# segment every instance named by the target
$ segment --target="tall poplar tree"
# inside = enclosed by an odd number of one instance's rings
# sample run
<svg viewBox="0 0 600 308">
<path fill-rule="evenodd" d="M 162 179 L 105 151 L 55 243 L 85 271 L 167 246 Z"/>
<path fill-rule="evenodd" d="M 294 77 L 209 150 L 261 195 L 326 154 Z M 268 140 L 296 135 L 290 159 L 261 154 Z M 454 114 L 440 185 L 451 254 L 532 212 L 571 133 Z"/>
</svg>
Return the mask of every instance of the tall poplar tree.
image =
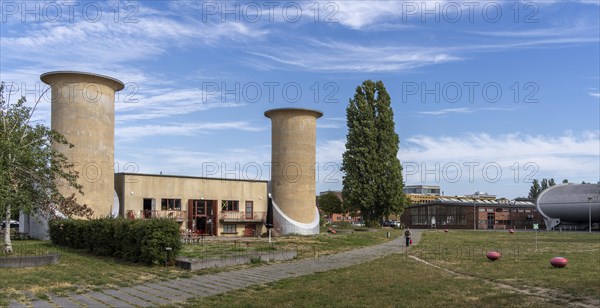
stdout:
<svg viewBox="0 0 600 308">
<path fill-rule="evenodd" d="M 376 225 L 383 217 L 393 213 L 400 213 L 407 203 L 407 199 L 402 191 L 403 186 L 402 169 L 400 162 L 397 157 L 399 146 L 399 138 L 395 131 L 395 127 L 390 97 L 381 81 L 375 82 L 368 80 L 358 87 L 354 96 L 350 101 L 346 111 L 348 131 L 346 146 L 346 150 L 343 155 L 342 169 L 345 173 L 343 180 L 343 196 L 345 208 L 360 211 L 367 225 Z"/>
</svg>

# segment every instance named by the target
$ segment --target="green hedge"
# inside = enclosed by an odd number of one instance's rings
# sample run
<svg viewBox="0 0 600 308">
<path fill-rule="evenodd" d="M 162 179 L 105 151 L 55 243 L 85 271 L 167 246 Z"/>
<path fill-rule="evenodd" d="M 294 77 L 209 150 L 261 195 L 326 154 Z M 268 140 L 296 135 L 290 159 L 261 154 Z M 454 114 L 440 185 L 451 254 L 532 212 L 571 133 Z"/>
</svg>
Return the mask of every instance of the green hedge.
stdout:
<svg viewBox="0 0 600 308">
<path fill-rule="evenodd" d="M 50 223 L 50 238 L 55 245 L 79 249 L 83 249 L 100 256 L 111 256 L 138 263 L 153 264 L 165 264 L 165 262 L 173 263 L 181 247 L 178 223 L 170 219 L 125 220 L 121 218 L 100 218 L 102 219 L 86 220 L 54 219 Z M 173 248 L 170 252 L 166 253 L 165 247 Z"/>
</svg>

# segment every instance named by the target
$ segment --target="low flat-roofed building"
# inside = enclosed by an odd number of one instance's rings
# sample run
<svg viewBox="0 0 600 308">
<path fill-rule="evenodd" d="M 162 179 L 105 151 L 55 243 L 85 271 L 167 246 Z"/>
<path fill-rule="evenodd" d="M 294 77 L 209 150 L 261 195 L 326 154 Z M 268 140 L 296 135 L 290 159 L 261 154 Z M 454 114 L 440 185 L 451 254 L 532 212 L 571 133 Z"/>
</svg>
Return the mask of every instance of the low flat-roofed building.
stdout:
<svg viewBox="0 0 600 308">
<path fill-rule="evenodd" d="M 532 229 L 535 223 L 541 229 L 544 224 L 543 216 L 538 212 L 534 203 L 525 201 L 513 201 L 480 199 L 473 199 L 449 197 L 441 197 L 429 203 L 425 204 L 413 204 L 405 209 L 401 217 L 401 222 L 406 226 L 413 228 L 432 228 L 430 227 L 449 229 L 474 229 L 474 222 L 476 229 L 482 230 L 489 229 Z"/>
<path fill-rule="evenodd" d="M 221 236 L 258 236 L 266 232 L 265 223 L 267 207 L 267 181 L 209 178 L 201 177 L 130 173 L 115 173 L 115 187 L 120 203 L 120 215 L 129 219 L 143 219 L 157 217 L 173 218 L 180 223 L 180 228 L 198 234 Z"/>
</svg>

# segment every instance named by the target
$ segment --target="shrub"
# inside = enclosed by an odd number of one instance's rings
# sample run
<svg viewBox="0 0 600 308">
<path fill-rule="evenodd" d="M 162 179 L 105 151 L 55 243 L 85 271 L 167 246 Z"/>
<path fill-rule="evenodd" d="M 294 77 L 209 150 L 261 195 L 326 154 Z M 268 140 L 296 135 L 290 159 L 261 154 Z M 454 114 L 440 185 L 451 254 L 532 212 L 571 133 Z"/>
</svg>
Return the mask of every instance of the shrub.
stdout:
<svg viewBox="0 0 600 308">
<path fill-rule="evenodd" d="M 81 220 L 55 219 L 50 222 L 50 238 L 55 245 L 79 249 L 84 249 L 96 255 L 121 258 L 125 260 L 138 263 L 155 264 L 173 263 L 181 247 L 178 222 L 168 219 L 128 220 L 120 218 L 101 218 L 92 220 Z M 172 248 L 168 253 L 166 247 Z"/>
<path fill-rule="evenodd" d="M 339 221 L 332 223 L 332 227 L 336 228 L 337 229 L 349 229 L 353 228 L 353 226 L 350 222 L 346 221 Z"/>
</svg>

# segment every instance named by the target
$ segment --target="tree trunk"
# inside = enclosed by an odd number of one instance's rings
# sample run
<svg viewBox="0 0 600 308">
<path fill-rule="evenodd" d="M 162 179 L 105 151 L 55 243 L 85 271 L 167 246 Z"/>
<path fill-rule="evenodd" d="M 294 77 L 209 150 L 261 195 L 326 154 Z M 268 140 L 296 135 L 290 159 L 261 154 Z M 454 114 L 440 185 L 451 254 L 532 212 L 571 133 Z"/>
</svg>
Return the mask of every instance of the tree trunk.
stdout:
<svg viewBox="0 0 600 308">
<path fill-rule="evenodd" d="M 13 249 L 11 240 L 10 236 L 11 230 L 10 226 L 11 216 L 11 206 L 7 204 L 5 215 L 5 222 L 4 249 L 4 253 L 7 254 L 11 254 L 13 253 Z"/>
</svg>

